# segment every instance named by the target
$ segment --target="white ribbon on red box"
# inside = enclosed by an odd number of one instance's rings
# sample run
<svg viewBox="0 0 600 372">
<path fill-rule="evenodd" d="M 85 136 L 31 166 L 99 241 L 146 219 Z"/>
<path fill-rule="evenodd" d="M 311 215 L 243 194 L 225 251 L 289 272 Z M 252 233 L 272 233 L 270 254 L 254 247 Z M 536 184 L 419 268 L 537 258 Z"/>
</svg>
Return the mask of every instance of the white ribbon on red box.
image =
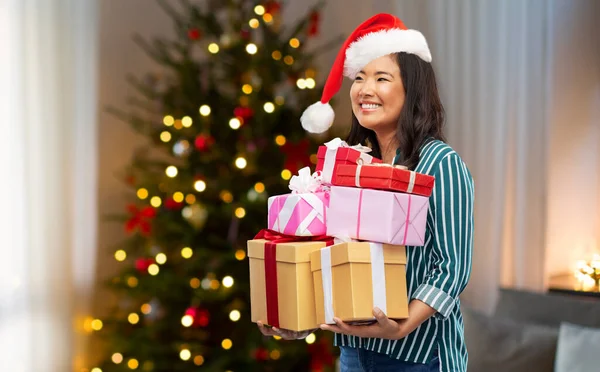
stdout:
<svg viewBox="0 0 600 372">
<path fill-rule="evenodd" d="M 385 268 L 383 252 L 383 245 L 380 243 L 369 243 L 371 264 L 373 303 L 373 307 L 377 307 L 387 315 L 386 281 L 385 283 Z M 321 249 L 321 272 L 323 285 L 325 321 L 326 324 L 334 324 L 333 293 L 331 253 L 331 247 L 326 247 Z"/>
<path fill-rule="evenodd" d="M 409 171 L 410 173 L 409 183 L 407 187 L 406 193 L 412 193 L 415 184 L 416 176 L 416 171 Z M 373 163 L 371 164 L 365 164 L 364 166 L 387 167 L 392 167 L 400 169 L 407 170 L 407 166 L 397 165 L 393 165 L 385 163 Z M 356 187 L 362 187 L 360 183 L 360 176 L 363 165 L 359 164 L 357 167 L 355 175 L 355 183 Z"/>
<path fill-rule="evenodd" d="M 327 183 L 331 183 L 331 179 L 333 174 L 336 158 L 338 148 L 350 148 L 360 152 L 359 159 L 359 164 L 366 163 L 364 164 L 371 163 L 373 157 L 367 153 L 371 151 L 371 148 L 365 146 L 359 145 L 350 146 L 344 141 L 339 138 L 336 138 L 324 144 L 327 148 L 324 161 L 323 166 L 322 174 L 324 175 L 323 182 Z"/>
</svg>

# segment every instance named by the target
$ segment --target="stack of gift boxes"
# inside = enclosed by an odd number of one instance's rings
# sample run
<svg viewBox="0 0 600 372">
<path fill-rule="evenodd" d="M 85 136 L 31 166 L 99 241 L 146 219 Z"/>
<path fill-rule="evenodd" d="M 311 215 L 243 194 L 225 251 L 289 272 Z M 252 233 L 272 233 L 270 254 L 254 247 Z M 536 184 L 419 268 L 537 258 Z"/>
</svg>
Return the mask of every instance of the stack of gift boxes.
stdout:
<svg viewBox="0 0 600 372">
<path fill-rule="evenodd" d="M 251 312 L 252 321 L 290 330 L 300 331 L 318 328 L 320 324 L 333 324 L 333 316 L 356 324 L 373 321 L 372 309 L 377 306 L 392 319 L 408 318 L 408 301 L 406 283 L 406 245 L 423 246 L 429 201 L 434 182 L 434 177 L 386 164 L 368 154 L 370 150 L 363 146 L 350 146 L 337 138 L 319 147 L 316 171 L 312 175 L 309 168 L 304 168 L 289 181 L 292 193 L 270 197 L 268 201 L 268 227 L 247 243 L 250 268 Z"/>
</svg>

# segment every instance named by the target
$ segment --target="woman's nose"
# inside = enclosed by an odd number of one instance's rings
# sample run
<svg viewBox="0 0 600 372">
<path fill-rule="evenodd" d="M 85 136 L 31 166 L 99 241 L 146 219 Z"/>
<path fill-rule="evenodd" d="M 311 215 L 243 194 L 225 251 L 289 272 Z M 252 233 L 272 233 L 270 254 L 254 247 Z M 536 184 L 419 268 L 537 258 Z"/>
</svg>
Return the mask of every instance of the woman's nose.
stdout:
<svg viewBox="0 0 600 372">
<path fill-rule="evenodd" d="M 361 97 L 366 96 L 372 96 L 374 93 L 374 84 L 371 79 L 366 79 L 362 85 L 359 94 Z"/>
</svg>

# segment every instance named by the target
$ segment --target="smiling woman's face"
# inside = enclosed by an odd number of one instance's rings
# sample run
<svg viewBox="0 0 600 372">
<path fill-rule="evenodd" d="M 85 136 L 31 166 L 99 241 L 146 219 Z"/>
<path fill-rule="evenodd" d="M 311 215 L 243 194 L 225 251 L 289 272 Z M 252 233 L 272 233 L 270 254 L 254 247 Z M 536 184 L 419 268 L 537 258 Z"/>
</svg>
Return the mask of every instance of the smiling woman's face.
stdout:
<svg viewBox="0 0 600 372">
<path fill-rule="evenodd" d="M 362 69 L 357 75 L 350 90 L 350 94 L 353 112 L 361 126 L 379 132 L 395 131 L 405 99 L 405 92 L 400 73 L 400 69 L 393 55 L 386 55 L 373 60 Z"/>
</svg>

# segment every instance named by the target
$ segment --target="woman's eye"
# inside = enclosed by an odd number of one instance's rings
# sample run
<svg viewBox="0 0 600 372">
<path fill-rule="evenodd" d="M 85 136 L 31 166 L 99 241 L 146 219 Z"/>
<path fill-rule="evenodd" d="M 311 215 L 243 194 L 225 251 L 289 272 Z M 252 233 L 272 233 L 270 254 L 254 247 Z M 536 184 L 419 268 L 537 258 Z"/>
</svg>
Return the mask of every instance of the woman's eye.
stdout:
<svg viewBox="0 0 600 372">
<path fill-rule="evenodd" d="M 363 80 L 362 77 L 358 76 L 356 78 L 355 76 L 355 81 L 359 81 Z"/>
<path fill-rule="evenodd" d="M 390 81 L 388 79 L 384 78 L 378 78 L 378 81 Z"/>
</svg>

